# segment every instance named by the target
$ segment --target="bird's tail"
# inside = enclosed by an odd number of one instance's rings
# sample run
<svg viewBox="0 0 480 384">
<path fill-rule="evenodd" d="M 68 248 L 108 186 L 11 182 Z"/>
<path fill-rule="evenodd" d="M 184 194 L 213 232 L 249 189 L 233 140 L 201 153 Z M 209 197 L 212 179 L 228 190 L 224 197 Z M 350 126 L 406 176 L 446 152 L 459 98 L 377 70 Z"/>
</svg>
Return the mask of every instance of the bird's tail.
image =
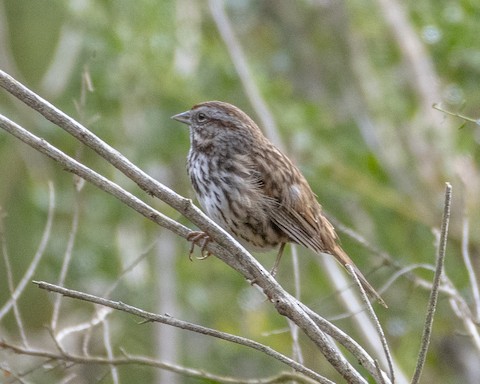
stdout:
<svg viewBox="0 0 480 384">
<path fill-rule="evenodd" d="M 353 268 L 362 286 L 365 290 L 368 295 L 373 299 L 377 300 L 380 304 L 386 308 L 389 308 L 385 302 L 375 289 L 371 285 L 351 259 L 342 248 L 338 245 L 336 245 L 332 253 L 339 262 L 345 267 L 350 264 Z"/>
</svg>

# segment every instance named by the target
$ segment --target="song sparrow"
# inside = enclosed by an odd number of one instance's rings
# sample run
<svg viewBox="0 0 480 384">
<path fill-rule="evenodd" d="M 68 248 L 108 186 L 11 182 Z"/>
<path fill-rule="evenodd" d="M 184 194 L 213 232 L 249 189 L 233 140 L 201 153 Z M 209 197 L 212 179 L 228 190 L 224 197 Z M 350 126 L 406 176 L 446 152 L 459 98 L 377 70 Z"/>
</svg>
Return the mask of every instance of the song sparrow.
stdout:
<svg viewBox="0 0 480 384">
<path fill-rule="evenodd" d="M 300 244 L 318 253 L 326 253 L 332 255 L 344 266 L 351 265 L 354 269 L 367 293 L 384 305 L 384 301 L 369 283 L 338 243 L 338 237 L 332 225 L 322 213 L 322 209 L 304 176 L 291 160 L 278 149 L 266 138 L 253 120 L 237 107 L 227 103 L 216 101 L 208 101 L 195 106 L 190 110 L 171 117 L 176 120 L 189 125 L 191 146 L 188 156 L 187 170 L 198 199 L 208 216 L 236 238 L 240 243 L 250 249 L 263 251 L 280 246 L 274 270 L 277 266 L 286 243 L 291 242 Z"/>
</svg>

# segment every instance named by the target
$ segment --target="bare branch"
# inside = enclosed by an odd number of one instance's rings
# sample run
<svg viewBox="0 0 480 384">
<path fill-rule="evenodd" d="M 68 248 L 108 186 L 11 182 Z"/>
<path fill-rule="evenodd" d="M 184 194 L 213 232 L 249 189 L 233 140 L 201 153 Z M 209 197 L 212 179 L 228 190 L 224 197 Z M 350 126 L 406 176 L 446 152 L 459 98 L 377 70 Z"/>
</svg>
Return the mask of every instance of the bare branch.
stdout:
<svg viewBox="0 0 480 384">
<path fill-rule="evenodd" d="M 371 244 L 361 235 L 352 229 L 346 226 L 330 216 L 329 218 L 337 229 L 348 236 L 366 249 L 378 256 L 382 259 L 384 263 L 392 267 L 397 270 L 389 279 L 378 291 L 381 294 L 387 291 L 390 286 L 401 276 L 404 276 L 413 282 L 417 286 L 429 291 L 432 289 L 432 283 L 410 272 L 414 269 L 422 268 L 434 271 L 435 267 L 429 264 L 412 264 L 408 266 L 403 266 L 391 255 L 384 251 L 377 248 Z M 439 288 L 440 292 L 447 294 L 449 296 L 454 296 L 458 294 L 458 292 L 450 286 L 442 283 Z"/>
<path fill-rule="evenodd" d="M 104 321 L 102 322 L 103 330 L 103 339 L 108 358 L 111 360 L 113 359 L 113 351 L 110 338 L 110 328 L 109 323 L 108 321 Z M 112 378 L 113 383 L 115 384 L 119 384 L 119 376 L 117 368 L 114 364 L 110 364 L 110 370 Z"/>
<path fill-rule="evenodd" d="M 449 111 L 442 108 L 439 104 L 435 103 L 432 107 L 437 110 L 451 116 L 459 118 L 467 122 L 470 122 L 479 125 L 479 119 L 474 119 L 470 117 L 463 115 L 462 114 Z"/>
<path fill-rule="evenodd" d="M 296 373 L 284 372 L 272 377 L 249 379 L 243 379 L 216 375 L 200 370 L 180 366 L 156 360 L 143 356 L 129 355 L 123 351 L 124 358 L 108 358 L 93 356 L 83 356 L 72 354 L 53 353 L 49 351 L 23 348 L 16 346 L 0 340 L 0 348 L 8 349 L 18 354 L 44 358 L 57 361 L 64 361 L 79 364 L 111 365 L 115 366 L 130 365 L 143 365 L 166 370 L 194 378 L 210 380 L 216 382 L 228 384 L 267 384 L 282 383 L 292 381 L 300 383 L 310 384 L 319 383 L 317 381 Z M 325 383 L 334 384 L 330 380 Z"/>
<path fill-rule="evenodd" d="M 470 335 L 475 346 L 480 352 L 480 336 L 477 325 L 475 324 L 476 320 L 475 316 L 470 309 L 467 303 L 463 297 L 446 275 L 438 288 L 438 290 L 444 294 L 449 298 L 449 302 L 453 312 L 464 324 L 466 331 Z M 384 287 L 388 287 L 390 285 L 402 274 L 406 273 L 412 269 L 421 268 L 433 271 L 435 271 L 435 267 L 433 265 L 425 264 L 413 264 L 398 271 L 385 283 Z M 423 279 L 417 278 L 414 281 L 418 287 L 425 289 L 432 290 L 433 284 Z"/>
<path fill-rule="evenodd" d="M 145 311 L 118 301 L 114 301 L 89 294 L 69 289 L 45 282 L 34 282 L 39 288 L 58 293 L 65 296 L 84 301 L 90 302 L 121 311 L 137 316 L 149 321 L 157 322 L 198 333 L 214 337 L 248 347 L 259 351 L 268 355 L 289 366 L 297 371 L 322 383 L 329 383 L 331 382 L 321 376 L 300 364 L 264 345 L 254 341 L 244 338 L 176 319 L 168 315 L 160 315 Z"/>
<path fill-rule="evenodd" d="M 291 249 L 293 277 L 294 280 L 295 294 L 296 299 L 300 301 L 301 294 L 300 279 L 300 270 L 298 262 L 298 256 L 297 249 L 296 245 L 292 244 Z M 303 364 L 304 360 L 299 338 L 299 328 L 289 320 L 288 324 L 290 329 L 290 333 L 292 338 L 292 351 L 294 358 L 298 361 Z"/>
<path fill-rule="evenodd" d="M 442 276 L 447 243 L 448 231 L 450 216 L 452 189 L 450 182 L 446 184 L 444 211 L 442 221 L 440 240 L 437 257 L 436 267 L 432 290 L 430 295 L 424 329 L 422 337 L 422 341 L 420 350 L 414 375 L 412 379 L 412 384 L 418 384 L 426 358 L 431 336 L 433 321 L 436 309 L 436 305 L 438 300 L 439 288 Z"/>
<path fill-rule="evenodd" d="M 392 383 L 395 383 L 395 374 L 393 366 L 393 361 L 388 345 L 385 335 L 378 319 L 375 313 L 367 295 L 364 288 L 361 283 L 354 268 L 350 265 L 346 265 L 346 267 L 349 272 L 353 277 L 355 282 L 361 293 L 361 297 L 374 324 L 381 341 L 385 354 L 387 360 L 388 366 L 390 373 L 390 379 Z"/>
<path fill-rule="evenodd" d="M 455 314 L 463 323 L 466 331 L 471 337 L 471 339 L 477 350 L 480 351 L 480 339 L 479 328 L 478 323 L 475 322 L 468 306 L 461 296 L 457 292 L 457 295 L 450 297 L 449 302 L 452 309 Z"/>
<path fill-rule="evenodd" d="M 77 333 L 89 330 L 103 323 L 108 316 L 114 311 L 108 308 L 101 308 L 104 310 L 99 310 L 95 311 L 93 318 L 88 321 L 79 323 L 72 326 L 68 326 L 63 328 L 63 329 L 53 336 L 54 340 L 59 343 L 67 336 L 74 333 Z M 83 351 L 87 356 L 87 350 L 85 345 L 83 345 Z"/>
<path fill-rule="evenodd" d="M 333 338 L 357 358 L 361 365 L 379 382 L 391 383 L 386 373 L 382 371 L 380 376 L 378 373 L 378 369 L 375 364 L 375 362 L 359 344 L 348 335 L 338 328 L 334 326 L 309 308 L 301 304 L 303 308 L 307 313 L 322 330 Z"/>
</svg>

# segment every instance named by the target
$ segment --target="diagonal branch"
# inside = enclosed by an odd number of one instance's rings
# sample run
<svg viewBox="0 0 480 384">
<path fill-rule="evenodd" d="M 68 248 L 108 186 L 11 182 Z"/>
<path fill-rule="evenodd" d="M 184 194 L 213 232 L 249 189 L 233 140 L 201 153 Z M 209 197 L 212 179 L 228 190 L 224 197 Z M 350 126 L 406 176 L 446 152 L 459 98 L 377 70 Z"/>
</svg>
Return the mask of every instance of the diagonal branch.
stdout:
<svg viewBox="0 0 480 384">
<path fill-rule="evenodd" d="M 114 301 L 74 290 L 69 289 L 45 282 L 40 282 L 34 281 L 40 288 L 72 298 L 97 304 L 137 316 L 152 322 L 157 322 L 201 334 L 221 339 L 251 348 L 266 354 L 287 365 L 299 372 L 321 383 L 332 383 L 331 381 L 319 375 L 315 372 L 287 357 L 281 354 L 269 347 L 257 342 L 238 336 L 219 331 L 177 319 L 168 315 L 160 315 L 145 311 L 118 301 Z"/>
<path fill-rule="evenodd" d="M 370 316 L 374 324 L 383 347 L 387 361 L 390 374 L 390 378 L 393 384 L 395 381 L 395 374 L 393 365 L 393 361 L 387 341 L 384 332 L 369 300 L 365 290 L 360 281 L 355 270 L 351 265 L 347 265 L 346 267 L 349 272 L 353 277 L 355 282 L 361 293 L 362 299 L 366 307 L 368 315 Z"/>
</svg>

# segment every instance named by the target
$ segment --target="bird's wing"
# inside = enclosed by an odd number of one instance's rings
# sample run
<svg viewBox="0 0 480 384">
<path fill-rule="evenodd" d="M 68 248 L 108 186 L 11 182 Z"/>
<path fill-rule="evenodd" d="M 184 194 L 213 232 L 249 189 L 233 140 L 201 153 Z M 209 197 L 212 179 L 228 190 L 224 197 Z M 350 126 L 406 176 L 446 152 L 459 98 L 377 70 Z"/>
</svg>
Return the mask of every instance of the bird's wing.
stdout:
<svg viewBox="0 0 480 384">
<path fill-rule="evenodd" d="M 320 206 L 316 200 L 312 200 L 307 196 L 296 196 L 278 200 L 278 208 L 272 211 L 272 221 L 278 226 L 294 241 L 316 252 L 321 252 L 332 253 L 337 241 L 337 237 L 333 227 L 327 219 L 322 215 Z M 286 186 L 284 188 L 296 189 L 298 185 Z M 305 191 L 304 194 L 308 194 L 309 191 Z"/>
<path fill-rule="evenodd" d="M 298 168 L 283 154 L 271 145 L 267 145 L 264 151 L 249 159 L 249 166 L 251 179 L 256 181 L 258 191 L 264 199 L 268 214 L 273 223 L 279 227 L 291 240 L 317 252 L 332 253 L 333 248 L 336 244 L 337 238 L 333 227 L 321 213 L 321 207 L 317 201 L 315 196 L 308 183 Z"/>
<path fill-rule="evenodd" d="M 322 213 L 322 209 L 308 183 L 298 168 L 295 167 L 291 161 L 275 149 L 262 158 L 268 163 L 261 163 L 256 159 L 250 168 L 251 175 L 256 181 L 259 189 L 268 203 L 268 214 L 273 223 L 279 227 L 292 241 L 300 244 L 318 253 L 327 253 L 334 256 L 343 266 L 351 265 L 365 290 L 374 298 L 386 307 L 385 302 L 369 283 L 358 268 L 338 243 L 338 238 L 333 226 Z M 279 164 L 279 161 L 283 165 L 277 169 L 271 169 L 271 164 Z M 273 210 L 271 205 L 274 201 Z"/>
</svg>

